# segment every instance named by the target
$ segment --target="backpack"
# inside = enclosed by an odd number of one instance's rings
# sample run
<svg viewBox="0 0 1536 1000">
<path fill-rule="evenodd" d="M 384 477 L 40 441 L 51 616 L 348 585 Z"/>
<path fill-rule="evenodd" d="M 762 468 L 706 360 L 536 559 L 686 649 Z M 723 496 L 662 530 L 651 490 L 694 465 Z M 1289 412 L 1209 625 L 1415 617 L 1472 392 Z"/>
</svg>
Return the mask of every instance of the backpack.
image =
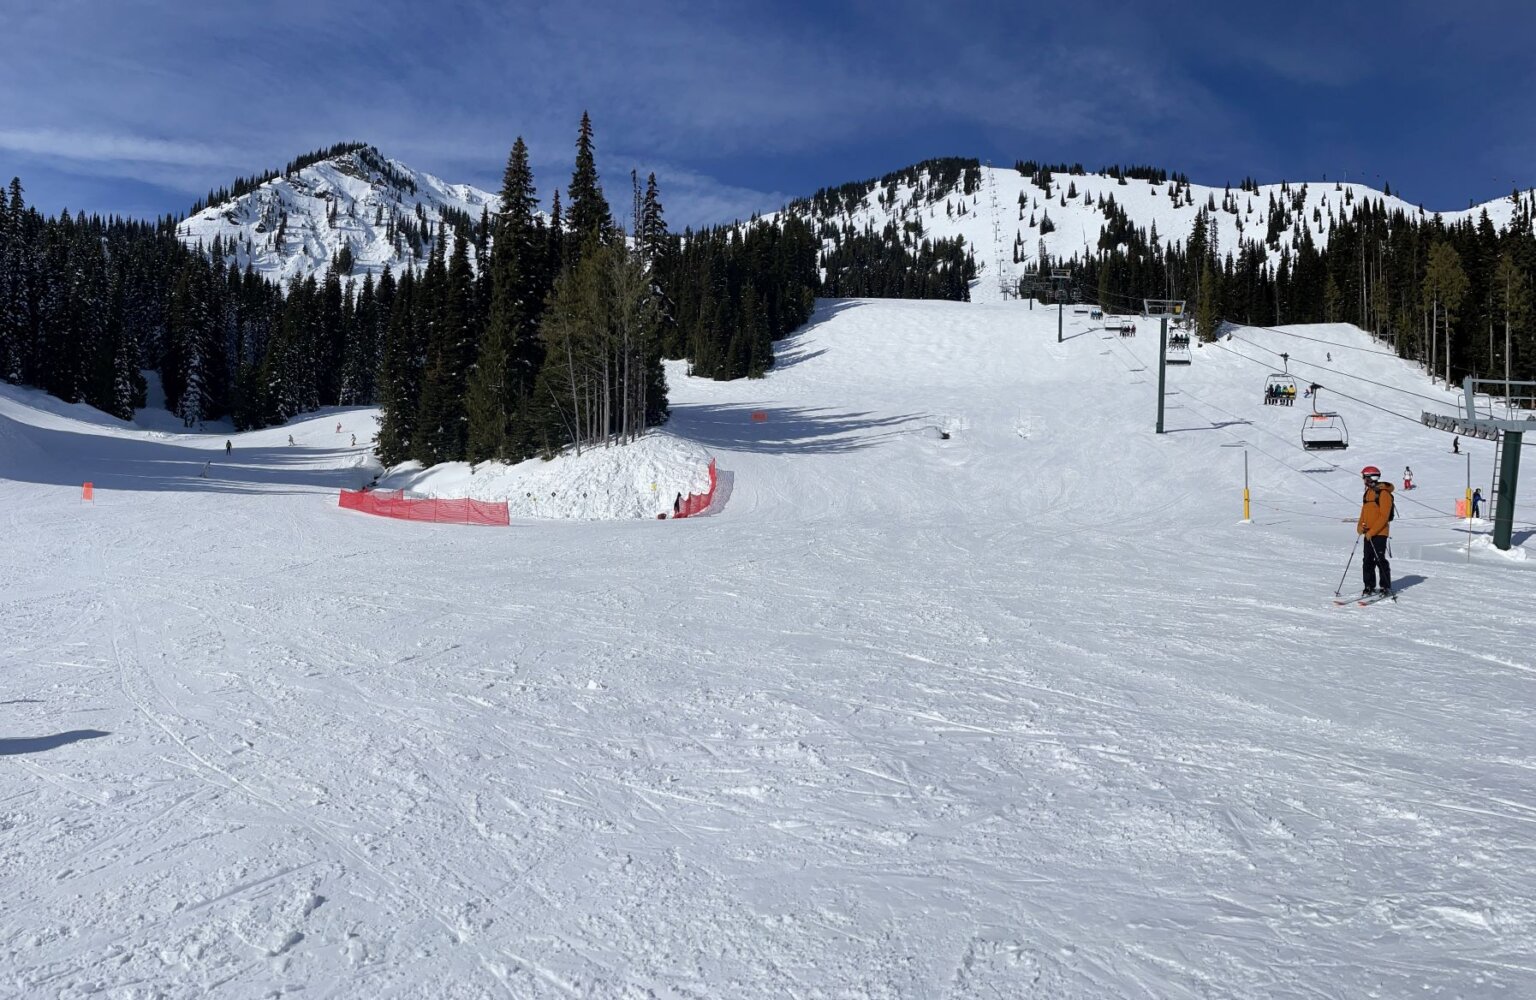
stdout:
<svg viewBox="0 0 1536 1000">
<path fill-rule="evenodd" d="M 1389 523 L 1395 519 L 1396 508 L 1395 497 L 1385 491 L 1378 488 L 1373 499 L 1371 496 L 1369 489 L 1361 502 L 1370 502 L 1378 504 L 1382 495 L 1386 493 L 1389 503 L 1389 510 L 1388 519 Z"/>
</svg>

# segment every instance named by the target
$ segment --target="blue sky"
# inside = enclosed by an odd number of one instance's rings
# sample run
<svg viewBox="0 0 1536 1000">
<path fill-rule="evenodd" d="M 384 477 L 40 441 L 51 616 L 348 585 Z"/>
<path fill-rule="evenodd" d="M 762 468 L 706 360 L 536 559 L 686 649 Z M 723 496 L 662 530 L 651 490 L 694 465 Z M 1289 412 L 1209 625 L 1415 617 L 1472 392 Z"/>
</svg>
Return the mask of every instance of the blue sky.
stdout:
<svg viewBox="0 0 1536 1000">
<path fill-rule="evenodd" d="M 0 21 L 0 181 L 20 174 L 31 205 L 147 217 L 185 211 L 200 194 L 314 148 L 358 138 L 421 170 L 494 190 L 513 138 L 526 138 L 542 198 L 568 183 L 579 114 L 592 113 L 604 186 L 617 210 L 628 204 L 628 171 L 656 172 L 671 226 L 730 221 L 826 186 L 871 177 L 935 156 L 972 156 L 1004 166 L 1023 159 L 1159 165 L 1205 183 L 1349 178 L 1392 189 L 1432 210 L 1456 209 L 1536 185 L 1536 131 L 1531 126 L 1536 5 L 1513 2 L 1281 3 L 909 3 L 904 0 L 758 3 L 406 3 L 395 0 L 265 0 L 258 4 L 205 0 L 53 0 L 6 4 Z"/>
</svg>

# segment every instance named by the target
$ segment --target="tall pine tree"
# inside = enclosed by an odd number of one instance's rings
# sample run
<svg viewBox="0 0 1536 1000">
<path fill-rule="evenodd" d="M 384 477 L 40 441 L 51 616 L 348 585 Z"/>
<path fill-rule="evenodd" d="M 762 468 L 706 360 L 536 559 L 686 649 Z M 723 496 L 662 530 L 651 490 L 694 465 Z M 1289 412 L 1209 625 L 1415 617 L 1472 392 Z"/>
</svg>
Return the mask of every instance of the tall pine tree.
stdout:
<svg viewBox="0 0 1536 1000">
<path fill-rule="evenodd" d="M 595 161 L 592 124 L 588 114 L 583 112 L 576 149 L 575 166 L 570 184 L 566 215 L 567 242 L 564 266 L 573 267 L 593 243 L 606 243 L 613 237 L 614 227 L 610 208 L 601 188 Z"/>
</svg>

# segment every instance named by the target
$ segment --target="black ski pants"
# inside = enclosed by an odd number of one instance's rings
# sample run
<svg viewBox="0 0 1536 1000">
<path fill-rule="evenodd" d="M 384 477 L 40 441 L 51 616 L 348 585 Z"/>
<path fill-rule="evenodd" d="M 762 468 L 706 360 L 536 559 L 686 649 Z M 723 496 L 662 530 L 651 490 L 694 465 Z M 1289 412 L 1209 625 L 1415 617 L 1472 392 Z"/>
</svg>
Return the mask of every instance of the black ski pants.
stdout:
<svg viewBox="0 0 1536 1000">
<path fill-rule="evenodd" d="M 1392 585 L 1388 557 L 1388 536 L 1382 536 L 1368 536 L 1364 538 L 1365 545 L 1363 559 L 1363 582 L 1365 590 L 1377 589 L 1378 567 L 1380 576 L 1380 589 L 1390 590 Z"/>
</svg>

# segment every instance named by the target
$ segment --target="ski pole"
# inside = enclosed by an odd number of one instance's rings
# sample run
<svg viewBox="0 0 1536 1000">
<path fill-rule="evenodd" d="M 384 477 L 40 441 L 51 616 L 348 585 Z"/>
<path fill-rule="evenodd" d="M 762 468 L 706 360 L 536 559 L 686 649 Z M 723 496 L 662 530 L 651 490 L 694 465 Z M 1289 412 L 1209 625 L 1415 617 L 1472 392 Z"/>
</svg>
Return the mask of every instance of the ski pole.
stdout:
<svg viewBox="0 0 1536 1000">
<path fill-rule="evenodd" d="M 1336 597 L 1341 596 L 1343 584 L 1353 560 L 1353 557 L 1358 547 L 1360 536 L 1357 532 L 1355 543 L 1352 549 L 1343 574 L 1341 575 L 1341 579 L 1335 593 Z"/>
</svg>

